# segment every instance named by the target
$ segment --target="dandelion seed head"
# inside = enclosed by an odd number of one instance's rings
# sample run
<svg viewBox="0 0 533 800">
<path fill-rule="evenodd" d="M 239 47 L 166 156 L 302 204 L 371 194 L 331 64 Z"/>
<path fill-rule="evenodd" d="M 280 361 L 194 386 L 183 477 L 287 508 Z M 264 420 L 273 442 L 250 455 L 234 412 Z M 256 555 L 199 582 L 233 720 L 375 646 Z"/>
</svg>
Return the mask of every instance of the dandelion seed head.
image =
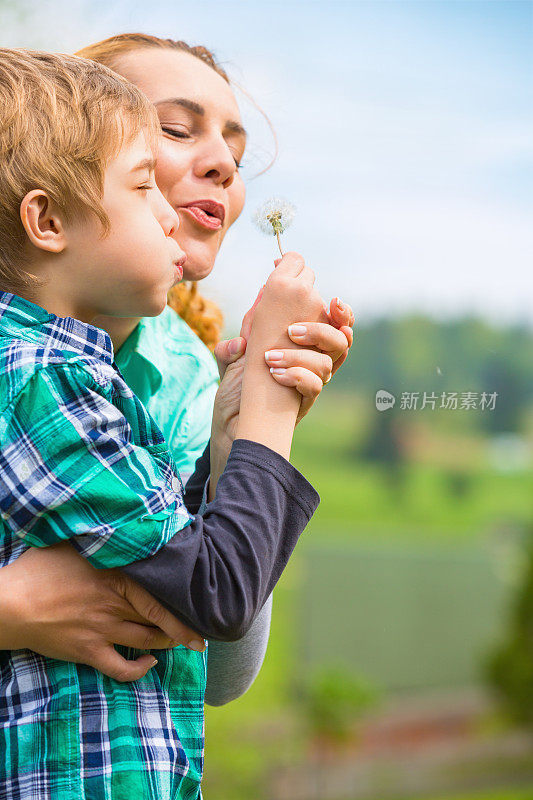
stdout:
<svg viewBox="0 0 533 800">
<path fill-rule="evenodd" d="M 253 220 L 259 229 L 267 235 L 274 235 L 283 233 L 289 227 L 293 220 L 295 215 L 296 209 L 294 205 L 288 201 L 280 198 L 270 198 L 257 209 L 253 216 Z"/>
</svg>

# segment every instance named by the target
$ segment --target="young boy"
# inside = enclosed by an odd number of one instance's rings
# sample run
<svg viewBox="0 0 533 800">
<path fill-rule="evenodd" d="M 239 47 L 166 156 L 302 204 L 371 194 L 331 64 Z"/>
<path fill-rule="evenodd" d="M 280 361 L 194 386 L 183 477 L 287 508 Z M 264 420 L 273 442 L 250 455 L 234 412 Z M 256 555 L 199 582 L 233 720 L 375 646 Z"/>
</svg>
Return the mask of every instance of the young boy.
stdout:
<svg viewBox="0 0 533 800">
<path fill-rule="evenodd" d="M 272 590 L 318 502 L 316 492 L 287 461 L 300 401 L 296 391 L 274 384 L 264 364 L 264 348 L 288 343 L 282 332 L 293 318 L 319 318 L 323 303 L 312 287 L 313 275 L 296 255 L 287 255 L 269 279 L 256 312 L 248 346 L 237 435 L 228 458 L 223 420 L 215 412 L 210 467 L 207 452 L 190 482 L 191 494 L 186 499 L 162 433 L 115 368 L 110 337 L 90 322 L 99 315 L 146 316 L 159 314 L 165 306 L 168 289 L 179 277 L 184 257 L 172 236 L 179 220 L 153 184 L 154 146 L 158 129 L 156 114 L 139 91 L 104 67 L 80 58 L 0 49 L 0 438 L 0 566 L 10 563 L 29 547 L 44 547 L 66 539 L 97 568 L 151 569 L 155 592 L 181 619 L 204 636 L 230 640 L 242 637 Z M 11 652 L 0 670 L 0 797 L 61 800 L 198 797 L 196 781 L 187 781 L 189 765 L 176 730 L 186 730 L 187 711 L 197 699 L 188 695 L 186 677 L 173 670 L 173 650 L 159 651 L 157 667 L 136 683 L 120 684 L 89 667 L 46 658 L 25 649 Z M 209 502 L 202 515 L 196 513 L 210 471 Z"/>
</svg>

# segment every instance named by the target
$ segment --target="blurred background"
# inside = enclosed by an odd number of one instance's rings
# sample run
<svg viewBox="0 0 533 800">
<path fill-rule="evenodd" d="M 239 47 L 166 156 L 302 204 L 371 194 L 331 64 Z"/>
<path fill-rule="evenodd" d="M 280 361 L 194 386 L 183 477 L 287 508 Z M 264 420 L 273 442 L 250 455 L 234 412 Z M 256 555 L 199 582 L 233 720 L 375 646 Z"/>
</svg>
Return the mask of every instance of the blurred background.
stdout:
<svg viewBox="0 0 533 800">
<path fill-rule="evenodd" d="M 276 242 L 255 230 L 250 218 L 257 205 L 273 194 L 290 199 L 299 211 L 284 239 L 286 249 L 299 249 L 314 269 L 324 298 L 339 295 L 352 304 L 356 317 L 356 343 L 350 358 L 297 431 L 293 460 L 319 490 L 323 500 L 274 594 L 273 630 L 264 668 L 248 694 L 225 707 L 207 709 L 205 795 L 209 800 L 446 800 L 522 800 L 533 797 L 533 461 L 532 132 L 533 4 L 527 0 L 294 2 L 154 0 L 150 3 L 49 0 L 46 5 L 0 0 L 0 44 L 68 51 L 117 32 L 135 30 L 209 46 L 245 93 L 236 90 L 251 139 L 243 170 L 248 192 L 246 211 L 228 235 L 213 275 L 202 286 L 225 310 L 227 335 L 237 332 L 241 318 L 271 268 Z M 261 175 L 277 148 L 263 111 L 275 131 L 280 148 L 273 166 Z"/>
</svg>

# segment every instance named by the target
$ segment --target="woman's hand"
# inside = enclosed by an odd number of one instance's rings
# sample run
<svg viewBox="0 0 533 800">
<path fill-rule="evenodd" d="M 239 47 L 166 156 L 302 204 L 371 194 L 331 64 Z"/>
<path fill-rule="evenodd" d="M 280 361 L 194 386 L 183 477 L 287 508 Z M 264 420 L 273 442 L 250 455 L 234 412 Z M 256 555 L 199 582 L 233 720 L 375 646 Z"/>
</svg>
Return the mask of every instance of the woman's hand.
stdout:
<svg viewBox="0 0 533 800">
<path fill-rule="evenodd" d="M 344 362 L 354 339 L 353 333 L 354 315 L 351 307 L 337 298 L 331 301 L 328 313 L 328 323 L 312 322 L 297 322 L 288 327 L 288 335 L 293 342 L 300 346 L 296 349 L 278 349 L 265 352 L 266 365 L 275 370 L 284 370 L 284 372 L 272 372 L 273 378 L 281 384 L 294 387 L 302 396 L 298 421 L 306 415 L 324 386 Z M 250 334 L 255 309 L 262 296 L 263 287 L 250 310 L 244 316 L 239 337 L 221 342 L 214 348 L 222 381 L 217 394 L 217 404 L 220 412 L 216 434 L 225 441 L 224 450 L 227 456 L 234 440 L 239 411 L 241 386 L 247 340 Z"/>
<path fill-rule="evenodd" d="M 67 542 L 44 548 L 31 548 L 9 565 L 1 569 L 0 594 L 0 648 L 5 649 L 29 649 L 51 658 L 86 664 L 118 681 L 139 680 L 157 662 L 153 655 L 143 655 L 132 661 L 127 660 L 114 649 L 113 643 L 144 650 L 164 649 L 181 644 L 190 645 L 197 643 L 192 649 L 205 650 L 203 638 L 180 622 L 136 582 L 116 569 L 102 570 L 94 568 Z"/>
<path fill-rule="evenodd" d="M 298 349 L 278 349 L 265 353 L 265 359 L 273 376 L 280 384 L 296 388 L 302 397 L 297 423 L 306 415 L 326 384 L 345 361 L 354 339 L 353 333 L 354 315 L 351 307 L 337 298 L 331 301 L 328 313 L 328 323 L 316 322 L 300 322 L 292 324 L 288 327 L 288 334 L 291 340 L 300 346 Z"/>
</svg>

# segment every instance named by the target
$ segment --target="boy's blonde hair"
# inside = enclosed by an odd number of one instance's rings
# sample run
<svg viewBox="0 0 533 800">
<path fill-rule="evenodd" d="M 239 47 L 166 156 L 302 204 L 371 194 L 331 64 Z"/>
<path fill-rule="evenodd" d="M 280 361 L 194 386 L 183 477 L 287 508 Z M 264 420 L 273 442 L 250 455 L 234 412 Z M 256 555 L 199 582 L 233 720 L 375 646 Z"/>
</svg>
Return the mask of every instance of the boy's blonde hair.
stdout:
<svg viewBox="0 0 533 800">
<path fill-rule="evenodd" d="M 123 144 L 133 140 L 141 131 L 146 131 L 150 145 L 155 145 L 160 129 L 155 110 L 140 90 L 106 67 L 81 57 L 20 49 L 0 48 L 0 289 L 30 297 L 38 278 L 29 273 L 27 240 L 20 216 L 20 203 L 31 189 L 43 189 L 57 205 L 67 220 L 93 212 L 102 224 L 104 234 L 109 231 L 109 220 L 102 206 L 105 170 L 110 159 L 117 155 Z"/>
<path fill-rule="evenodd" d="M 219 74 L 226 82 L 230 83 L 228 76 L 211 51 L 202 46 L 191 46 L 180 40 L 165 39 L 141 33 L 122 33 L 82 48 L 77 54 L 103 64 L 120 73 L 120 57 L 129 53 L 149 48 L 162 49 L 187 53 L 201 60 Z M 168 294 L 168 304 L 179 314 L 211 351 L 220 340 L 223 323 L 223 316 L 220 308 L 211 300 L 203 297 L 198 291 L 198 283 L 182 281 L 171 288 Z"/>
</svg>

